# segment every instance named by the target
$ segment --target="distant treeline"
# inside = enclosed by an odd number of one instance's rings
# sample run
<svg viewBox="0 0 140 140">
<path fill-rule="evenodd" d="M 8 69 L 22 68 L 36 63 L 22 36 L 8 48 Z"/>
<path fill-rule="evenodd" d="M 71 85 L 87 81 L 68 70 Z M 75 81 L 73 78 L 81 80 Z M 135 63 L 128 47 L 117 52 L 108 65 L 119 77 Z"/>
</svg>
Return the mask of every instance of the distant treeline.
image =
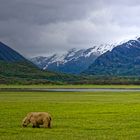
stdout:
<svg viewBox="0 0 140 140">
<path fill-rule="evenodd" d="M 108 76 L 92 76 L 90 77 L 85 77 L 88 79 L 81 81 L 71 82 L 71 84 L 85 84 L 89 85 L 87 84 L 103 85 L 140 85 L 140 77 L 128 77 L 130 76 L 124 77 L 120 77 L 114 76 L 116 77 Z"/>
<path fill-rule="evenodd" d="M 34 84 L 56 84 L 60 85 L 65 84 L 74 84 L 72 85 L 79 84 L 89 84 L 104 85 L 108 84 L 109 85 L 140 85 L 140 76 L 98 76 L 77 75 L 73 75 L 61 73 L 59 73 L 48 71 L 43 71 L 34 66 L 32 63 L 26 62 L 19 62 L 15 63 L 10 62 L 0 61 L 0 84 L 25 84 L 29 85 Z"/>
<path fill-rule="evenodd" d="M 0 84 L 22 84 L 26 85 L 41 84 L 49 84 L 54 85 L 52 84 L 63 85 L 71 84 L 76 85 L 87 85 L 91 84 L 100 85 L 140 85 L 140 77 L 107 77 L 103 76 L 94 77 L 96 76 L 88 77 L 83 77 L 71 76 L 67 75 L 64 79 L 64 77 L 51 77 L 47 80 L 48 79 L 38 79 L 22 78 L 15 78 L 11 77 L 11 78 L 4 77 L 0 77 Z"/>
</svg>

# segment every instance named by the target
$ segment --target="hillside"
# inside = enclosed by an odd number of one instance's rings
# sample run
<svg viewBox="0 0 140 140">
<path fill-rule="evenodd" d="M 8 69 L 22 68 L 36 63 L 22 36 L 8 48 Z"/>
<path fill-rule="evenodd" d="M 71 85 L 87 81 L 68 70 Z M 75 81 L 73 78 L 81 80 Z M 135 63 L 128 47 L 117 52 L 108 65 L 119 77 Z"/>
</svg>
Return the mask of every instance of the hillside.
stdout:
<svg viewBox="0 0 140 140">
<path fill-rule="evenodd" d="M 4 61 L 8 62 L 6 61 L 11 62 L 22 61 L 26 61 L 26 59 L 21 55 L 17 52 L 6 45 L 4 43 L 0 42 L 0 60 Z"/>
<path fill-rule="evenodd" d="M 47 71 L 40 70 L 39 68 L 25 58 L 20 54 L 6 45 L 2 43 L 0 43 L 0 83 L 5 84 L 3 83 L 10 84 L 8 83 L 17 84 L 15 83 L 24 84 L 34 84 L 39 83 L 37 84 L 46 83 L 55 83 L 60 84 L 69 81 L 69 82 L 81 79 L 77 77 L 72 75 L 66 75 L 64 74 Z"/>
<path fill-rule="evenodd" d="M 61 74 L 47 71 L 43 71 L 34 66 L 32 63 L 26 62 L 10 62 L 0 61 L 0 83 L 13 84 L 42 84 L 48 83 L 55 84 L 63 84 L 67 82 L 67 81 L 71 82 L 71 81 L 75 82 L 74 81 L 80 80 L 78 77 L 70 75 Z"/>
</svg>

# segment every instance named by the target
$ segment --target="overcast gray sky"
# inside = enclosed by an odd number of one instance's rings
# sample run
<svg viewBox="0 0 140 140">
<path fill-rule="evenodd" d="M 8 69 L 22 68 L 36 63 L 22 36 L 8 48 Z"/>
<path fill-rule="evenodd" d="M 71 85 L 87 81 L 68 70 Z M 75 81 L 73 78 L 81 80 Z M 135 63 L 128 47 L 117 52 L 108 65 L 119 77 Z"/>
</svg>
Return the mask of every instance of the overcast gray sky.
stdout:
<svg viewBox="0 0 140 140">
<path fill-rule="evenodd" d="M 71 48 L 87 48 L 91 47 L 95 44 L 110 43 L 114 43 L 140 35 L 140 0 L 0 0 L 0 40 L 11 47 L 27 57 L 30 57 L 42 55 L 46 55 L 57 52 L 63 52 Z"/>
</svg>

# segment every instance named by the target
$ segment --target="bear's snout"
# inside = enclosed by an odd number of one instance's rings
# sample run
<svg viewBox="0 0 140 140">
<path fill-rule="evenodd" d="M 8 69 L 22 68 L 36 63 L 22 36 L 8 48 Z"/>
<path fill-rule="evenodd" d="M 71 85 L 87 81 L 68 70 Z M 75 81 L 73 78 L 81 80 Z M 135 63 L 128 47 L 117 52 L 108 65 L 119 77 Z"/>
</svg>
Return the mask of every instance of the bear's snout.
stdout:
<svg viewBox="0 0 140 140">
<path fill-rule="evenodd" d="M 27 125 L 23 124 L 22 123 L 22 127 L 27 127 Z"/>
</svg>

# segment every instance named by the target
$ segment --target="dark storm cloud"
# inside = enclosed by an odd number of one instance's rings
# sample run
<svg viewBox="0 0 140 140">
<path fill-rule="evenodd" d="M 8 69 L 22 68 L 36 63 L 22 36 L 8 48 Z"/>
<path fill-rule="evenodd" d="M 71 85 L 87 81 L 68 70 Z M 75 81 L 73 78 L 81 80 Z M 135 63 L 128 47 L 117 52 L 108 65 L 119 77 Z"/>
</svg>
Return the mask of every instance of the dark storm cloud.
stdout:
<svg viewBox="0 0 140 140">
<path fill-rule="evenodd" d="M 131 1 L 127 0 L 122 1 L 120 0 L 116 1 L 112 0 L 97 0 L 99 1 L 91 0 L 0 0 L 0 40 L 11 46 L 15 49 L 24 54 L 25 56 L 30 57 L 37 55 L 46 55 L 51 53 L 60 51 L 61 52 L 73 47 L 78 48 L 86 48 L 90 47 L 95 44 L 104 43 L 110 43 L 124 39 L 130 38 L 139 34 L 140 30 L 139 26 L 140 8 L 140 1 L 136 0 Z"/>
<path fill-rule="evenodd" d="M 0 14 L 0 19 L 3 20 L 9 20 L 13 19 L 18 20 L 22 22 L 36 22 L 33 24 L 45 24 L 54 22 L 67 21 L 76 20 L 82 18 L 83 18 L 87 15 L 90 10 L 98 8 L 100 6 L 102 6 L 98 4 L 100 3 L 96 3 L 92 0 L 88 0 L 81 2 L 81 0 L 38 0 L 27 0 L 29 1 L 21 0 L 10 0 L 12 1 L 7 0 L 3 0 L 0 6 L 1 11 Z"/>
</svg>

